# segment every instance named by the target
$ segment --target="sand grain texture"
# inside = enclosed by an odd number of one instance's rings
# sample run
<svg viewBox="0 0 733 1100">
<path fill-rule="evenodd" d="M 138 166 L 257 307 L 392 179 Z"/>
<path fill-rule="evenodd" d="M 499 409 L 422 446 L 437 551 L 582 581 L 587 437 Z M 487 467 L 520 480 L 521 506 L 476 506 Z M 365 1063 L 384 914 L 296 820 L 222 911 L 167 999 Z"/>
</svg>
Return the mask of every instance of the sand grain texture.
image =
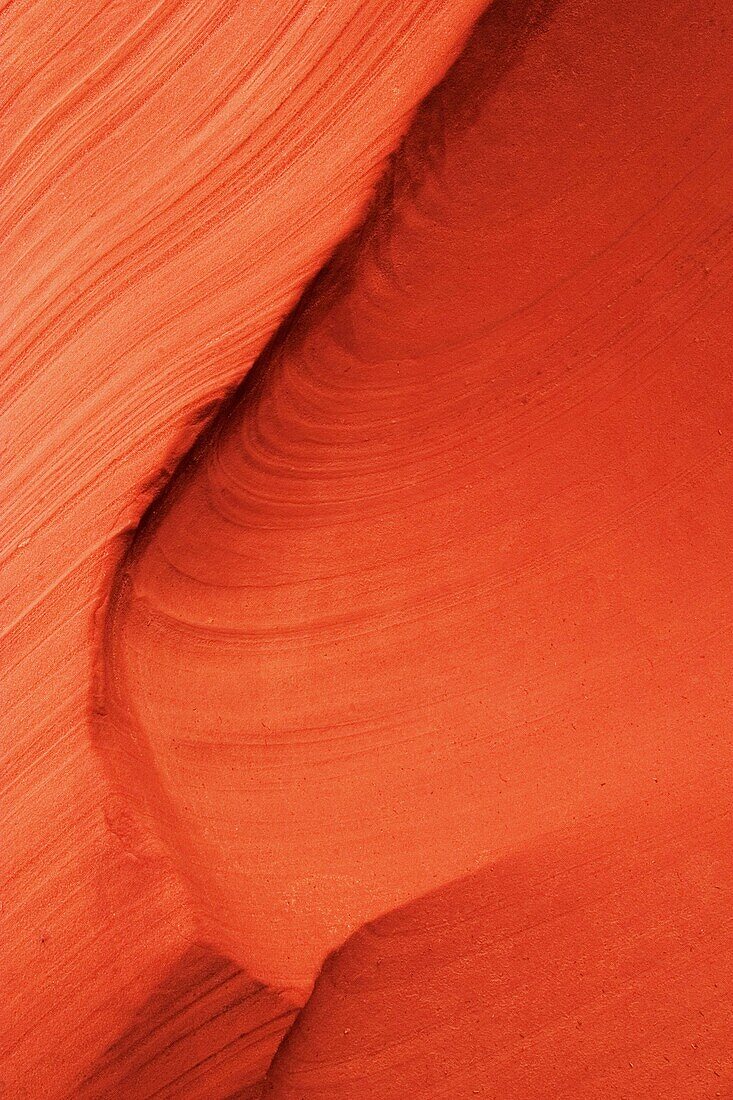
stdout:
<svg viewBox="0 0 733 1100">
<path fill-rule="evenodd" d="M 11 72 L 3 185 L 3 423 L 7 429 L 2 528 L 7 757 L 0 792 L 4 850 L 2 970 L 7 990 L 0 1075 L 10 1096 L 271 1097 L 275 1100 L 390 1100 L 405 1097 L 710 1099 L 732 1095 L 731 830 L 730 814 L 731 410 L 730 28 L 725 4 L 496 0 L 442 83 L 411 113 L 457 55 L 479 8 L 463 4 L 238 4 L 80 5 L 70 21 L 46 3 L 6 9 L 5 58 Z"/>
</svg>

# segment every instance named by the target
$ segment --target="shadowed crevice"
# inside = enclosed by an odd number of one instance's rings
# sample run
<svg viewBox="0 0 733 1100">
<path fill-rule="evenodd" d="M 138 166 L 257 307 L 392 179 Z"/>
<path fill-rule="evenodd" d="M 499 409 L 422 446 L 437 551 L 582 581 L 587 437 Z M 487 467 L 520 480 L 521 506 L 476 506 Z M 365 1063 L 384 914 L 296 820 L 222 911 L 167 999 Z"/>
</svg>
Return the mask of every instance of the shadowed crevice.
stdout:
<svg viewBox="0 0 733 1100">
<path fill-rule="evenodd" d="M 157 1097 L 209 1100 L 229 1095 L 256 1097 L 260 1079 L 281 1039 L 298 1012 L 283 994 L 253 981 L 243 970 L 205 945 L 193 945 L 169 972 L 121 1036 L 98 1058 L 89 1074 L 74 1089 L 73 1096 L 85 1100 L 107 1100 L 111 1097 L 123 1097 L 127 1100 L 152 1100 Z"/>
</svg>

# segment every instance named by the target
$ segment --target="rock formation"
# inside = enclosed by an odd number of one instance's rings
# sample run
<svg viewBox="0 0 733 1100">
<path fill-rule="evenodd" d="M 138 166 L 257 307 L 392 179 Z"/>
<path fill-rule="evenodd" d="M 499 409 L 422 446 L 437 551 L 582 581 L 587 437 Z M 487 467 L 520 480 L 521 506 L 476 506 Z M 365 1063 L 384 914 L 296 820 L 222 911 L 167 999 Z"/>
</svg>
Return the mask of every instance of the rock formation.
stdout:
<svg viewBox="0 0 733 1100">
<path fill-rule="evenodd" d="M 7 81 L 0 210 L 3 227 L 2 417 L 6 432 L 2 517 L 4 764 L 0 786 L 3 845 L 0 1077 L 8 1096 L 311 1100 L 722 1098 L 733 1088 L 730 799 L 731 423 L 730 59 L 726 4 L 497 0 L 481 18 L 478 2 L 180 3 L 59 6 L 39 0 L 3 12 Z"/>
</svg>

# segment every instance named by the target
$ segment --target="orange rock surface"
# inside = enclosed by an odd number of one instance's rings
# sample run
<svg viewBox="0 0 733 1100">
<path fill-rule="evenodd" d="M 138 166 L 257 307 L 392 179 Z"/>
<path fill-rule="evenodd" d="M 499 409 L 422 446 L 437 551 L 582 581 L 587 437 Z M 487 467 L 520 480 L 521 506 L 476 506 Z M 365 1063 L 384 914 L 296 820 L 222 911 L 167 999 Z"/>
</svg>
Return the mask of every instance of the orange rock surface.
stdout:
<svg viewBox="0 0 733 1100">
<path fill-rule="evenodd" d="M 1 571 L 3 731 L 0 807 L 2 886 L 0 1077 L 10 1097 L 61 1097 L 127 1024 L 168 968 L 186 954 L 197 928 L 168 864 L 151 852 L 127 806 L 109 789 L 93 747 L 94 713 L 93 670 L 100 626 L 95 612 L 106 600 L 126 536 L 224 393 L 242 377 L 331 249 L 359 218 L 416 104 L 452 62 L 482 5 L 478 0 L 439 3 L 336 0 L 328 6 L 290 1 L 63 3 L 40 0 L 5 5 L 0 16 L 4 109 L 0 117 L 0 281 L 0 398 L 3 430 Z"/>
<path fill-rule="evenodd" d="M 9 1097 L 380 1098 L 715 1098 L 733 1091 L 730 776 L 731 459 L 730 48 L 726 4 L 495 0 L 438 87 L 483 5 L 473 2 L 80 4 L 68 9 L 43 1 L 8 6 L 0 16 L 6 81 L 0 199 L 3 299 L 0 371 L 5 449 L 2 505 L 3 707 L 0 1079 Z"/>
</svg>

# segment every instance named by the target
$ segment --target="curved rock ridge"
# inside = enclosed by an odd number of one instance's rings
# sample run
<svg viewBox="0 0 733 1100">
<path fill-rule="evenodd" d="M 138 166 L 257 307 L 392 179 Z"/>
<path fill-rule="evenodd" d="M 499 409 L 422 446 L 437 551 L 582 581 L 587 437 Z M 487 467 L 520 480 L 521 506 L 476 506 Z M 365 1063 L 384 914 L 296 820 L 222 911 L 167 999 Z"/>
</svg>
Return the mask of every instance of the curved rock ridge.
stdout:
<svg viewBox="0 0 733 1100">
<path fill-rule="evenodd" d="M 429 1100 L 476 1097 L 500 1100 L 647 1100 L 651 1095 L 683 1100 L 729 1096 L 733 1065 L 727 1037 L 733 1026 L 733 967 L 729 952 L 733 880 L 729 872 L 731 816 L 723 787 L 713 785 L 703 801 L 668 802 L 661 810 L 634 807 L 634 835 L 630 835 L 628 813 L 610 814 L 595 822 L 550 835 L 361 929 L 326 963 L 310 999 L 274 1058 L 262 1097 L 273 1100 L 400 1100 L 407 1095 Z M 721 805 L 711 809 L 711 794 Z"/>
<path fill-rule="evenodd" d="M 148 504 L 233 384 L 241 379 L 314 274 L 362 213 L 418 102 L 446 72 L 484 6 L 483 0 L 330 0 L 326 5 L 303 0 L 96 0 L 17 0 L 0 10 L 0 572 L 1 747 L 0 752 L 0 1090 L 15 1098 L 60 1097 L 121 1031 L 167 969 L 175 966 L 197 936 L 187 898 L 123 795 L 110 790 L 93 748 L 92 667 L 99 626 L 94 615 L 106 596 L 123 548 Z"/>
<path fill-rule="evenodd" d="M 147 517 L 117 580 L 105 635 L 105 753 L 119 783 L 163 838 L 213 941 L 262 981 L 309 990 L 325 957 L 367 921 L 502 860 L 532 854 L 556 830 L 572 830 L 582 858 L 584 829 L 619 814 L 618 844 L 636 850 L 668 804 L 722 798 L 719 777 L 730 769 L 725 608 L 730 608 L 730 391 L 724 362 L 730 345 L 730 160 L 727 149 L 725 5 L 601 3 L 596 0 L 494 5 L 449 76 L 420 112 L 374 213 L 309 296 L 297 316 Z M 653 951 L 657 903 L 629 929 Z M 640 1021 L 663 979 L 652 967 L 639 987 Z M 506 1094 L 487 1082 L 476 1095 L 546 1095 L 538 1084 Z M 694 880 L 686 904 L 705 921 L 705 908 Z M 453 947 L 447 935 L 434 964 L 451 968 Z M 690 835 L 672 860 L 689 861 L 697 843 Z M 338 1095 L 392 1096 L 354 1084 Z M 488 1027 L 492 1000 L 482 984 L 479 1001 Z M 577 927 L 591 952 L 592 917 Z M 540 978 L 523 1011 L 542 1001 Z M 315 1083 L 312 1095 L 336 1095 Z"/>
</svg>

